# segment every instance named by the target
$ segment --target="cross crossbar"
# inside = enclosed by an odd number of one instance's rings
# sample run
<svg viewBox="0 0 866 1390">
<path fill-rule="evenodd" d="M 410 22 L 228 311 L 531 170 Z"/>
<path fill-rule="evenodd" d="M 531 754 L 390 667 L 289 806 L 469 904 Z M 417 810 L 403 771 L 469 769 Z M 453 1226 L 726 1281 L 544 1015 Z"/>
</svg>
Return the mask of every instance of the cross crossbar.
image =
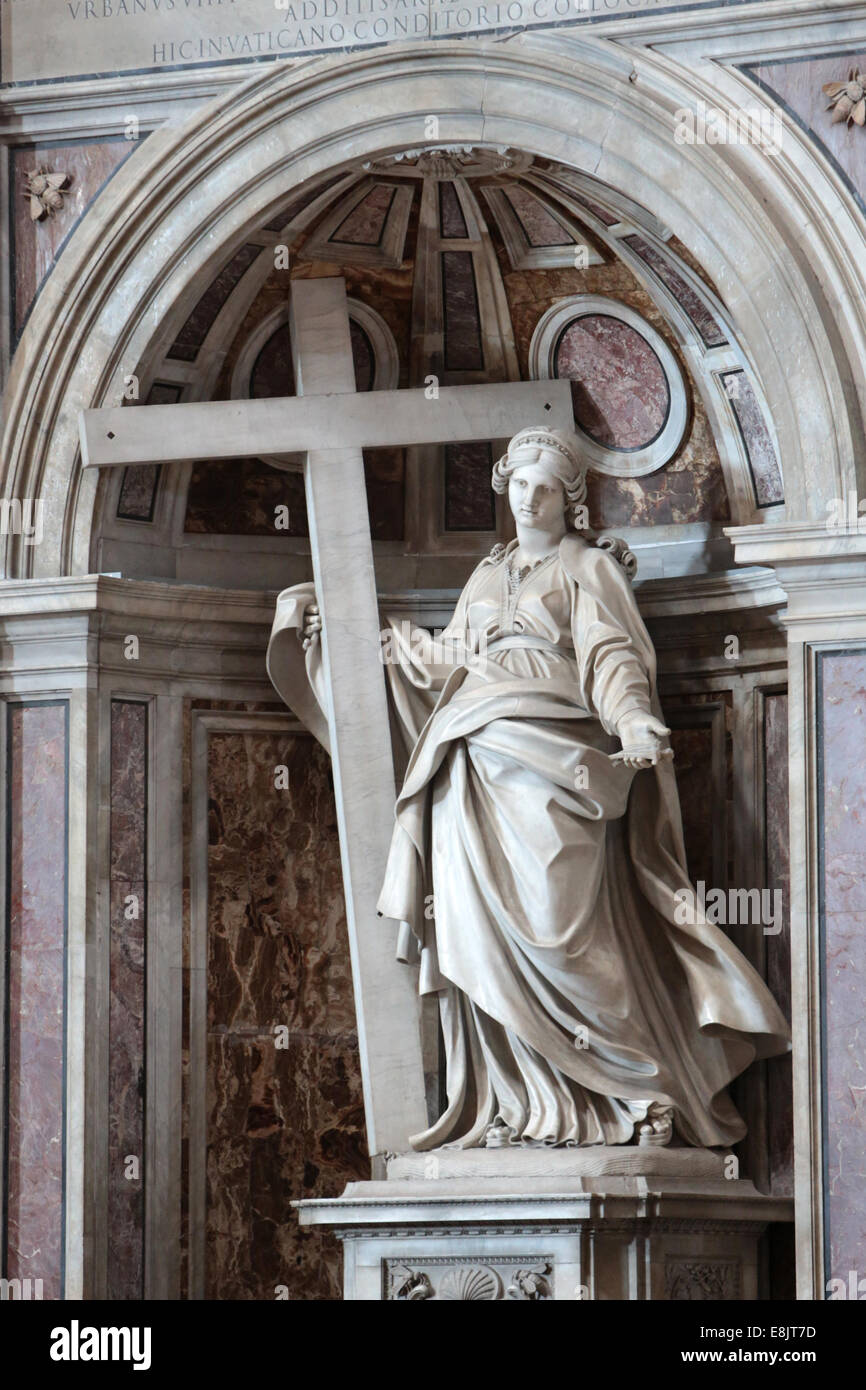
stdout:
<svg viewBox="0 0 866 1390">
<path fill-rule="evenodd" d="M 507 438 L 528 424 L 543 424 L 551 428 L 574 429 L 570 382 L 557 380 L 441 387 L 432 399 L 426 388 L 150 406 L 145 409 L 115 407 L 81 411 L 80 428 L 83 466 L 91 468 L 228 458 L 252 455 L 296 455 L 299 468 L 307 451 L 394 445 L 413 445 Z"/>
</svg>

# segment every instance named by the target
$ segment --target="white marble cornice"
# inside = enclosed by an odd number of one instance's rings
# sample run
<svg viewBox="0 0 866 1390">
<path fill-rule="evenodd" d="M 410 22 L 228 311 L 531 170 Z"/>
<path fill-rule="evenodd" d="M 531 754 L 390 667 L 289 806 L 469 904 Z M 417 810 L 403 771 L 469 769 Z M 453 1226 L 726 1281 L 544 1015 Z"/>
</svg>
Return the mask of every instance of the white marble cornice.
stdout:
<svg viewBox="0 0 866 1390">
<path fill-rule="evenodd" d="M 863 643 L 866 639 L 866 529 L 833 530 L 826 526 L 791 523 L 775 526 L 752 526 L 727 529 L 726 533 L 734 544 L 736 560 L 752 565 L 759 564 L 772 566 L 787 597 L 787 607 L 782 619 L 789 633 L 789 640 L 813 643 Z"/>
</svg>

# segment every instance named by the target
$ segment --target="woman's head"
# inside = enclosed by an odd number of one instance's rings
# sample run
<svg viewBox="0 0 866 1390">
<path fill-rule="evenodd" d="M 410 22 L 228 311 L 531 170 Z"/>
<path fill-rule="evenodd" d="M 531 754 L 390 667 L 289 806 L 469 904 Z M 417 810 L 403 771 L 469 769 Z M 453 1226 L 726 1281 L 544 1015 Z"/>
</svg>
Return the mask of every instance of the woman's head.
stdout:
<svg viewBox="0 0 866 1390">
<path fill-rule="evenodd" d="M 582 529 L 585 524 L 585 504 L 586 488 L 583 466 L 575 437 L 542 427 L 522 430 L 510 441 L 506 455 L 494 465 L 492 484 L 495 491 L 508 494 L 509 504 L 517 522 L 525 526 L 553 529 L 565 519 L 565 525 Z"/>
</svg>

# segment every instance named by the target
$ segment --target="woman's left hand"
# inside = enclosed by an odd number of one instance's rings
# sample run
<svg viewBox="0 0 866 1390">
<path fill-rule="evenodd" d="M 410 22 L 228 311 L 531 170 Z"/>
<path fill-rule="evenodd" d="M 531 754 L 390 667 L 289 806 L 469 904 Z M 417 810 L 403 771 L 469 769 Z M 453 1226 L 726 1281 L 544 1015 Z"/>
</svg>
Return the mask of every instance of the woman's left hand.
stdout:
<svg viewBox="0 0 866 1390">
<path fill-rule="evenodd" d="M 659 761 L 673 757 L 672 748 L 665 742 L 671 731 L 651 714 L 635 714 L 624 719 L 617 730 L 622 744 L 621 752 L 612 755 L 611 761 L 622 762 L 627 766 L 638 769 L 656 765 Z"/>
</svg>

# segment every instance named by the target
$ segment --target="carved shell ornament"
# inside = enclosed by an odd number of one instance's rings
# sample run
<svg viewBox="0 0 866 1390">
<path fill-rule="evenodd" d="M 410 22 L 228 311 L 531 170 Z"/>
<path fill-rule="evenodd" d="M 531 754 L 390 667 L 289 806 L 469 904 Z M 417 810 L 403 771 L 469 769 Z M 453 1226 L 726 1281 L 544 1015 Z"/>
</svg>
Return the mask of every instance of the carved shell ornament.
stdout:
<svg viewBox="0 0 866 1390">
<path fill-rule="evenodd" d="M 855 69 L 850 69 L 847 82 L 832 82 L 823 85 L 822 92 L 830 98 L 827 110 L 834 110 L 830 123 L 852 122 L 862 127 L 866 124 L 866 75 Z"/>
<path fill-rule="evenodd" d="M 64 197 L 63 191 L 69 183 L 69 174 L 53 172 L 40 168 L 25 175 L 24 196 L 29 200 L 31 220 L 37 221 L 49 216 L 54 216 L 63 205 Z"/>
<path fill-rule="evenodd" d="M 488 1267 L 480 1266 L 468 1266 L 447 1273 L 442 1279 L 438 1294 L 438 1301 L 496 1301 L 502 1298 L 502 1283 L 497 1273 Z"/>
</svg>

